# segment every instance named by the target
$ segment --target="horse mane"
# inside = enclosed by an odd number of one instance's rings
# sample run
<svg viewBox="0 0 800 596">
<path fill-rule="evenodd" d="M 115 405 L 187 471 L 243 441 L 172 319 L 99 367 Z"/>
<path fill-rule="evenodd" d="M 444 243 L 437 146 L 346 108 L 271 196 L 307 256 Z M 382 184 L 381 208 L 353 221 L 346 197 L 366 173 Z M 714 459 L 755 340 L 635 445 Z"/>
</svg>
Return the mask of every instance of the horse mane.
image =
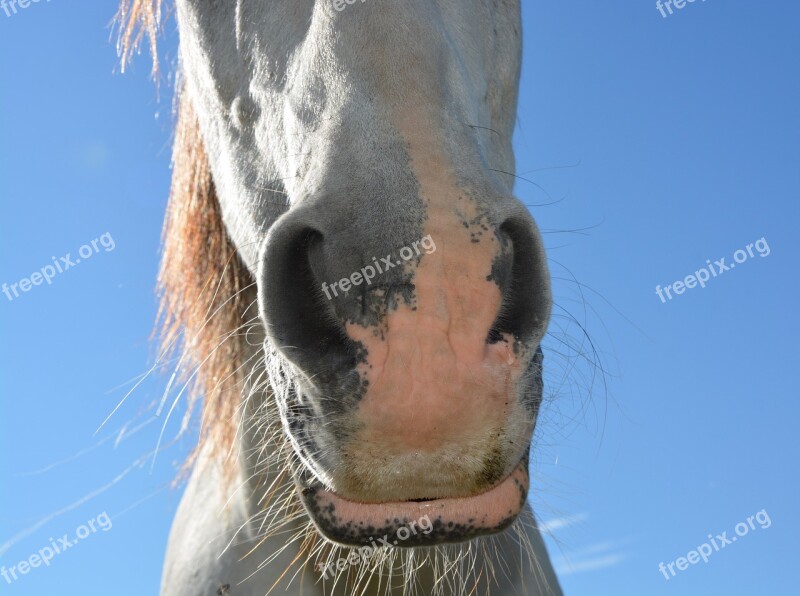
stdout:
<svg viewBox="0 0 800 596">
<path fill-rule="evenodd" d="M 207 447 L 218 453 L 230 453 L 237 434 L 239 401 L 230 398 L 231 387 L 242 385 L 245 376 L 241 366 L 244 360 L 247 309 L 255 302 L 254 279 L 241 261 L 224 225 L 206 152 L 195 111 L 189 96 L 178 82 L 175 91 L 175 133 L 172 158 L 172 181 L 162 234 L 162 250 L 157 289 L 160 300 L 154 335 L 159 339 L 159 362 L 173 355 L 180 356 L 174 376 L 185 384 L 188 405 L 182 428 L 186 428 L 194 411 L 202 409 L 199 442 L 183 466 L 184 473 L 194 464 L 201 449 Z M 164 0 L 121 0 L 116 19 L 119 29 L 118 49 L 123 72 L 145 37 L 149 42 L 154 79 L 159 75 L 157 43 Z"/>
<path fill-rule="evenodd" d="M 144 36 L 148 39 L 152 60 L 152 72 L 155 77 L 159 71 L 159 62 L 157 50 L 157 38 L 160 28 L 163 9 L 163 0 L 121 0 L 114 21 L 118 28 L 117 50 L 121 61 L 121 67 L 124 72 L 132 57 L 139 49 Z"/>
</svg>

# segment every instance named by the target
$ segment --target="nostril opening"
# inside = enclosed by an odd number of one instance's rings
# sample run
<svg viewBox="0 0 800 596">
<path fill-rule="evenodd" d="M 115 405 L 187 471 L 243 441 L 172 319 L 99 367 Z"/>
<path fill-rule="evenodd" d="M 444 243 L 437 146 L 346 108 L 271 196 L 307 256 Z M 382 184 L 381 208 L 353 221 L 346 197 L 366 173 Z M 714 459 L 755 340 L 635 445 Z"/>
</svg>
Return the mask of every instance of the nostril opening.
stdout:
<svg viewBox="0 0 800 596">
<path fill-rule="evenodd" d="M 356 364 L 356 346 L 347 336 L 330 303 L 322 294 L 320 281 L 314 270 L 311 256 L 320 254 L 324 238 L 320 232 L 307 228 L 296 232 L 289 238 L 268 250 L 263 308 L 270 339 L 283 354 L 317 384 L 335 381 L 341 373 L 354 370 Z"/>
<path fill-rule="evenodd" d="M 503 300 L 497 317 L 490 331 L 487 340 L 490 344 L 502 340 L 502 334 L 508 334 L 524 342 L 543 336 L 549 310 L 549 287 L 543 253 L 534 233 L 527 222 L 512 219 L 505 222 L 499 227 L 499 235 L 502 248 L 502 253 L 495 264 L 492 277 L 499 284 Z"/>
</svg>

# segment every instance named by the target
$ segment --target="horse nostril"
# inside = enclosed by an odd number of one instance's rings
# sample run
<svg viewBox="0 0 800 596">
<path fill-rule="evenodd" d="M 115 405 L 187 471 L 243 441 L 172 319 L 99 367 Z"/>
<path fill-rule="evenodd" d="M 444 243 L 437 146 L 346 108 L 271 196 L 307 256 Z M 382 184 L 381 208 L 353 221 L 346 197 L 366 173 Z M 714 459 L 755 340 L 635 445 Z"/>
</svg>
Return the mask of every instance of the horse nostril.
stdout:
<svg viewBox="0 0 800 596">
<path fill-rule="evenodd" d="M 506 333 L 525 342 L 542 337 L 549 317 L 550 291 L 543 249 L 537 235 L 527 222 L 510 219 L 499 226 L 499 234 L 502 250 L 492 270 L 492 279 L 499 285 L 503 299 L 498 315 L 490 331 L 487 340 L 490 344 L 500 340 L 502 334 Z"/>
<path fill-rule="evenodd" d="M 270 234 L 263 260 L 263 286 L 260 291 L 262 316 L 267 326 L 267 334 L 275 347 L 310 378 L 315 377 L 315 384 L 335 380 L 337 374 L 354 369 L 356 361 L 356 346 L 348 337 L 342 325 L 338 320 L 329 301 L 322 295 L 320 282 L 312 264 L 312 255 L 319 255 L 325 238 L 320 232 L 308 227 L 285 222 Z"/>
</svg>

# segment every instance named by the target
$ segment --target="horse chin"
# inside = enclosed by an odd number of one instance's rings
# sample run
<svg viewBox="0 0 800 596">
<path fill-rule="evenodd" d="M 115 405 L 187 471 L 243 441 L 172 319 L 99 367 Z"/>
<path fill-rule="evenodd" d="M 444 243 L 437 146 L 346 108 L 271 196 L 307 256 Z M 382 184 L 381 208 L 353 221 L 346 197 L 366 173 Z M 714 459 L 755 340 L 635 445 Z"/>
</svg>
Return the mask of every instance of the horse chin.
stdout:
<svg viewBox="0 0 800 596">
<path fill-rule="evenodd" d="M 374 503 L 362 503 L 346 499 L 313 480 L 307 482 L 295 477 L 302 502 L 319 533 L 330 541 L 347 546 L 423 547 L 449 543 L 459 543 L 483 536 L 499 533 L 509 528 L 525 507 L 529 485 L 528 462 L 525 456 L 508 476 L 486 492 L 467 497 Z"/>
</svg>

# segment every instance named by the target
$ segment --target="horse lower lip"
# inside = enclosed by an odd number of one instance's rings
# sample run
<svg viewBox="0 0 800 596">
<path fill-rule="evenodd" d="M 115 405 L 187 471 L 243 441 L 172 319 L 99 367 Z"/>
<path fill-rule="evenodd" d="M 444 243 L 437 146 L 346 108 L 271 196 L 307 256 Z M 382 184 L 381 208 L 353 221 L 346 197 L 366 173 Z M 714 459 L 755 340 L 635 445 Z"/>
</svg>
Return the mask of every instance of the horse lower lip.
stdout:
<svg viewBox="0 0 800 596">
<path fill-rule="evenodd" d="M 525 504 L 528 488 L 528 473 L 526 461 L 522 461 L 506 479 L 488 491 L 471 497 L 378 503 L 360 503 L 348 500 L 330 491 L 322 489 L 304 491 L 303 501 L 320 533 L 330 540 L 342 544 L 357 546 L 370 545 L 378 538 L 388 536 L 391 544 L 401 547 L 428 546 L 437 544 L 459 542 L 505 530 L 515 521 Z"/>
</svg>

